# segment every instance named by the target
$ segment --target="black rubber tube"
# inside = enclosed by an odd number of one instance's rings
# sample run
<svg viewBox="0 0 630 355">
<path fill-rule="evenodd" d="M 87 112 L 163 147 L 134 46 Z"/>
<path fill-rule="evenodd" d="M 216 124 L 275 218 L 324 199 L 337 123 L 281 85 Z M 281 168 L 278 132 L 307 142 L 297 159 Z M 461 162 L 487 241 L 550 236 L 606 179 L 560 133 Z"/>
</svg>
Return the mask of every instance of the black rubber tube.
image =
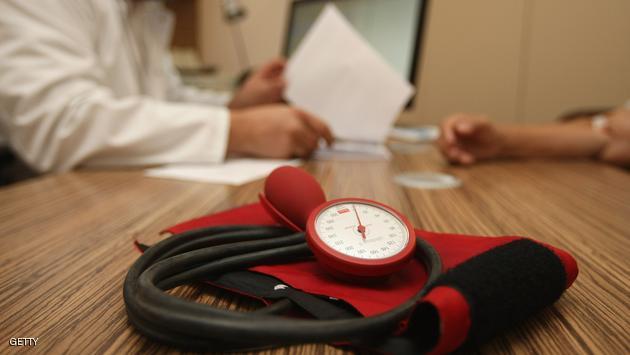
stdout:
<svg viewBox="0 0 630 355">
<path fill-rule="evenodd" d="M 302 234 L 270 226 L 221 226 L 201 229 L 171 236 L 150 248 L 133 264 L 126 277 L 123 292 L 129 320 L 139 332 L 156 341 L 183 349 L 201 351 L 229 351 L 257 349 L 302 343 L 349 341 L 357 343 L 373 343 L 390 335 L 409 314 L 430 284 L 440 275 L 442 267 L 439 255 L 431 246 L 418 238 L 416 255 L 424 263 L 428 273 L 428 280 L 424 288 L 411 298 L 393 310 L 375 316 L 333 320 L 293 319 L 276 315 L 290 308 L 290 301 L 284 301 L 269 311 L 245 312 L 224 310 L 188 301 L 168 294 L 163 291 L 184 284 L 199 281 L 230 271 L 242 269 L 261 264 L 285 263 L 312 256 Z"/>
</svg>

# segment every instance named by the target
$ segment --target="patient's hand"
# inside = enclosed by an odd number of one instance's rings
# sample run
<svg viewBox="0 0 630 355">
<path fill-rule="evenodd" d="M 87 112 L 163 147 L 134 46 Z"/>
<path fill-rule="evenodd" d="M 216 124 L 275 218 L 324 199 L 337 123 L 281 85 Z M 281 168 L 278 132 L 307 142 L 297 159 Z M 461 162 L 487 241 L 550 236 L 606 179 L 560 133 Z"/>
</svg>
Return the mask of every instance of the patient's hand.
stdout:
<svg viewBox="0 0 630 355">
<path fill-rule="evenodd" d="M 442 153 L 451 163 L 472 164 L 480 160 L 495 158 L 500 155 L 504 146 L 504 138 L 499 129 L 494 125 L 484 116 L 468 114 L 456 114 L 446 118 L 441 125 L 441 133 L 438 141 L 438 145 Z"/>
<path fill-rule="evenodd" d="M 228 152 L 237 153 L 255 156 L 273 158 L 307 157 L 317 148 L 321 137 L 330 145 L 333 140 L 332 133 L 326 124 L 318 118 L 302 110 L 281 104 L 259 106 L 252 108 L 231 111 L 231 122 L 228 146 Z"/>
<path fill-rule="evenodd" d="M 283 75 L 284 69 L 286 62 L 283 58 L 278 58 L 267 63 L 249 77 L 240 89 L 235 94 L 229 105 L 232 109 L 244 108 L 259 105 L 277 103 L 281 102 L 284 89 L 286 85 Z"/>
</svg>

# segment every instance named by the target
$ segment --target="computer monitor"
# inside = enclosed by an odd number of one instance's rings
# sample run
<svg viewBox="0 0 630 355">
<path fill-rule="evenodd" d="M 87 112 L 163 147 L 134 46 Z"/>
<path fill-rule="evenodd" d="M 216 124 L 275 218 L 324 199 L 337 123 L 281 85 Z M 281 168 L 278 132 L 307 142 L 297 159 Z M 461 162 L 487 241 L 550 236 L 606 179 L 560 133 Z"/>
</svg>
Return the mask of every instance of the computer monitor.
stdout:
<svg viewBox="0 0 630 355">
<path fill-rule="evenodd" d="M 419 48 L 422 34 L 424 14 L 427 0 L 297 0 L 292 2 L 285 39 L 284 54 L 288 58 L 294 52 L 309 29 L 327 3 L 334 3 L 354 27 L 385 59 L 394 68 L 411 83 L 415 83 Z"/>
</svg>

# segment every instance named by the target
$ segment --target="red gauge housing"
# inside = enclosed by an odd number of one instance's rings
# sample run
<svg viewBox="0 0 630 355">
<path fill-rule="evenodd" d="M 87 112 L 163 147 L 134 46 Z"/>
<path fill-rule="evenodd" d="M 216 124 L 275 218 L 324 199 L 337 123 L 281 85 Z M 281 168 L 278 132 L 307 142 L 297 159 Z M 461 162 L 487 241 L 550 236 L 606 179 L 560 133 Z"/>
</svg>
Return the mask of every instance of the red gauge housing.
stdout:
<svg viewBox="0 0 630 355">
<path fill-rule="evenodd" d="M 362 279 L 369 278 L 376 278 L 389 275 L 403 268 L 412 257 L 415 249 L 416 241 L 414 229 L 406 217 L 392 208 L 381 203 L 372 200 L 357 198 L 344 198 L 329 201 L 318 206 L 310 213 L 306 226 L 306 239 L 308 244 L 320 265 L 332 274 L 344 278 L 353 277 Z M 323 210 L 335 205 L 345 203 L 354 203 L 371 205 L 378 208 L 382 209 L 398 218 L 406 228 L 408 240 L 406 245 L 400 251 L 393 255 L 385 258 L 373 259 L 361 258 L 344 254 L 334 249 L 324 242 L 318 234 L 315 225 L 317 218 Z"/>
</svg>

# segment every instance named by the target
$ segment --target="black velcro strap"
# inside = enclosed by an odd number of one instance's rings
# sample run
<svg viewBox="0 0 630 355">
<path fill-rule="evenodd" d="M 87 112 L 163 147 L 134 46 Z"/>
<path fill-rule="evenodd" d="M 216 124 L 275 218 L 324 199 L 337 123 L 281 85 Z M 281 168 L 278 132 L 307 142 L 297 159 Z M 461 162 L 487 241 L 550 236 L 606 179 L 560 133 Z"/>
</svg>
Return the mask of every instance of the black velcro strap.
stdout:
<svg viewBox="0 0 630 355">
<path fill-rule="evenodd" d="M 344 319 L 357 317 L 361 315 L 349 304 L 341 300 L 329 297 L 312 295 L 293 288 L 285 284 L 279 279 L 266 275 L 249 271 L 237 271 L 224 274 L 213 280 L 211 284 L 230 290 L 235 290 L 255 297 L 269 299 L 279 299 L 288 298 L 295 304 L 314 317 L 320 319 Z M 135 245 L 142 253 L 151 246 L 149 246 L 135 241 Z"/>
<path fill-rule="evenodd" d="M 452 269 L 439 278 L 433 286 L 448 286 L 460 291 L 467 300 L 471 310 L 471 326 L 467 342 L 478 344 L 514 325 L 555 302 L 564 291 L 566 279 L 564 268 L 558 257 L 549 249 L 529 239 L 518 239 L 472 258 Z"/>
<path fill-rule="evenodd" d="M 211 282 L 217 286 L 240 291 L 246 294 L 261 298 L 270 299 L 281 299 L 286 298 L 291 300 L 295 304 L 316 318 L 321 319 L 335 319 L 354 318 L 360 315 L 349 305 L 343 301 L 323 296 L 319 297 L 293 288 L 285 284 L 280 280 L 276 278 L 256 272 L 246 271 L 236 271 L 223 274 Z"/>
</svg>

